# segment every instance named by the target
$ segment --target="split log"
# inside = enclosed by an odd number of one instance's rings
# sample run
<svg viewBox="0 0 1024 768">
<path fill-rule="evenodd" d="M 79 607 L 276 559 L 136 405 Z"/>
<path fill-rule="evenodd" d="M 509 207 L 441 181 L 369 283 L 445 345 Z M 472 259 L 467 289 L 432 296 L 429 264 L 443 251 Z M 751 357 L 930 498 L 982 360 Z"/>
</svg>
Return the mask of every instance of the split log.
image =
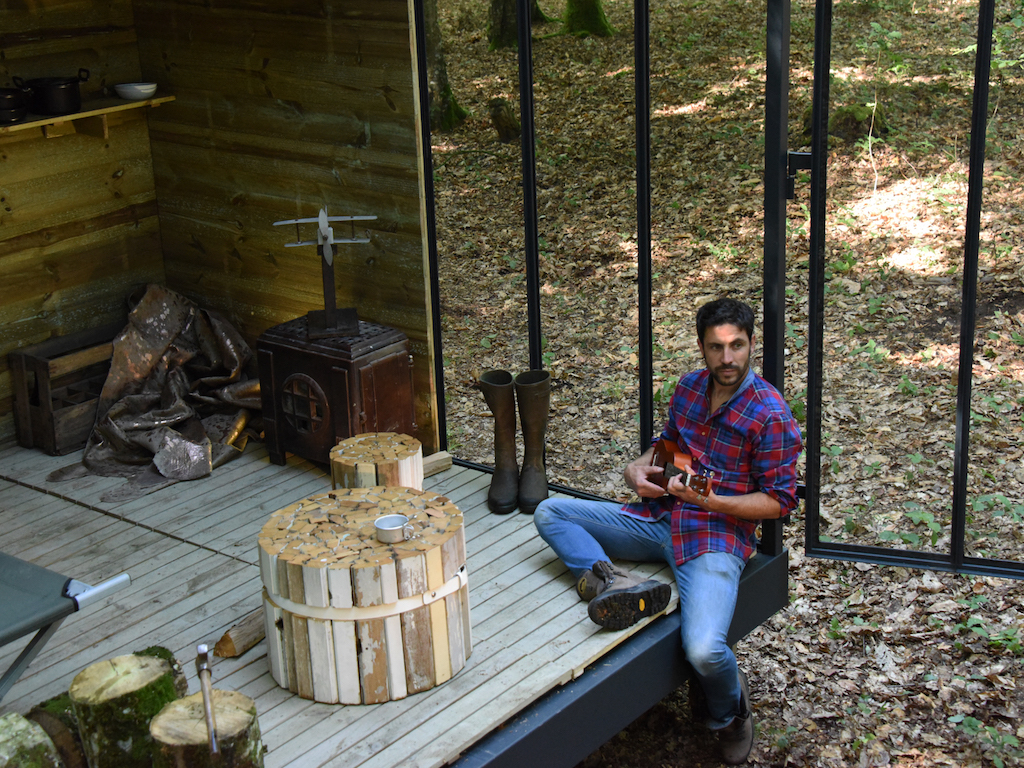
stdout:
<svg viewBox="0 0 1024 768">
<path fill-rule="evenodd" d="M 63 768 L 57 749 L 44 729 L 37 723 L 29 720 L 17 713 L 11 712 L 0 717 L 0 768 Z"/>
<path fill-rule="evenodd" d="M 452 465 L 452 457 L 450 453 L 446 451 L 439 451 L 423 458 L 423 467 L 424 477 L 429 477 L 449 469 Z"/>
<path fill-rule="evenodd" d="M 245 617 L 237 624 L 229 629 L 214 646 L 214 655 L 223 658 L 233 658 L 241 655 L 259 643 L 265 637 L 264 617 L 262 611 L 258 609 Z"/>
<path fill-rule="evenodd" d="M 410 436 L 390 432 L 361 434 L 341 441 L 329 452 L 333 488 L 353 488 L 383 486 L 400 486 L 422 489 L 424 476 L 422 448 L 421 442 Z"/>
<path fill-rule="evenodd" d="M 170 663 L 162 658 L 134 654 L 114 658 L 91 665 L 77 675 L 68 690 L 78 722 L 87 761 L 92 766 L 117 766 L 121 768 L 149 768 L 152 764 L 152 742 L 149 729 L 150 721 L 165 705 L 178 698 L 174 672 Z"/>
<path fill-rule="evenodd" d="M 240 692 L 212 689 L 212 697 L 218 756 L 211 755 L 202 692 L 168 703 L 151 722 L 150 731 L 154 744 L 153 768 L 208 768 L 262 768 L 264 749 L 261 739 L 255 702 Z"/>
<path fill-rule="evenodd" d="M 345 488 L 309 497 L 274 513 L 260 531 L 259 550 L 268 650 L 272 675 L 279 685 L 322 703 L 370 704 L 403 698 L 445 682 L 462 668 L 471 652 L 468 586 L 463 518 L 457 507 L 444 496 L 407 487 L 378 486 L 367 488 Z M 385 545 L 375 538 L 374 519 L 395 514 L 408 516 L 411 532 L 405 540 Z"/>
</svg>

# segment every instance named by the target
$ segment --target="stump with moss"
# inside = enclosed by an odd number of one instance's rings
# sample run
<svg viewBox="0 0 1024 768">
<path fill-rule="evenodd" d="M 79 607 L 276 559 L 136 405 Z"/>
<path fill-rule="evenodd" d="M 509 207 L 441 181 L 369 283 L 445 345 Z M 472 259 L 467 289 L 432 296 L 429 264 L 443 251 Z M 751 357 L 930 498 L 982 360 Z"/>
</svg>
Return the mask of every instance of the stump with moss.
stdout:
<svg viewBox="0 0 1024 768">
<path fill-rule="evenodd" d="M 66 692 L 36 706 L 28 713 L 27 718 L 39 724 L 51 739 L 56 748 L 65 768 L 86 768 L 87 765 L 80 740 L 77 719 L 74 714 L 70 698 Z"/>
<path fill-rule="evenodd" d="M 151 719 L 166 705 L 179 697 L 175 672 L 170 662 L 156 656 L 131 654 L 96 663 L 79 673 L 70 686 L 69 693 L 78 722 L 84 751 L 90 767 L 117 766 L 121 768 L 149 768 L 152 764 L 152 741 L 149 728 Z"/>
<path fill-rule="evenodd" d="M 213 689 L 212 694 L 213 709 L 219 755 L 211 755 L 202 693 L 198 693 L 170 703 L 151 721 L 150 732 L 154 745 L 154 768 L 177 768 L 184 765 L 190 768 L 262 768 L 264 748 L 261 741 L 255 702 L 240 692 Z"/>
<path fill-rule="evenodd" d="M 13 712 L 0 716 L 0 768 L 63 768 L 57 749 L 45 731 L 39 724 Z"/>
</svg>

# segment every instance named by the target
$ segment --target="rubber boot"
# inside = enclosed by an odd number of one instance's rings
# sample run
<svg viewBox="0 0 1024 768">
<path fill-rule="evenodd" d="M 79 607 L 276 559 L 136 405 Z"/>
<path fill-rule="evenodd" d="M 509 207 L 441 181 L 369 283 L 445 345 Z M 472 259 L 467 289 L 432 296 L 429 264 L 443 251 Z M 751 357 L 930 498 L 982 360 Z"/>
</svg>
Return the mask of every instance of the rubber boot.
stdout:
<svg viewBox="0 0 1024 768">
<path fill-rule="evenodd" d="M 533 514 L 536 508 L 548 496 L 548 486 L 545 471 L 545 437 L 550 399 L 550 374 L 543 370 L 530 370 L 515 377 L 515 386 L 524 442 L 524 455 L 518 494 L 520 511 L 527 514 Z"/>
<path fill-rule="evenodd" d="M 494 442 L 495 468 L 488 493 L 487 501 L 490 511 L 497 514 L 508 514 L 516 509 L 519 481 L 519 469 L 517 464 L 515 439 L 516 431 L 515 399 L 513 378 L 510 372 L 501 370 L 492 370 L 481 374 L 478 384 L 494 417 Z"/>
</svg>

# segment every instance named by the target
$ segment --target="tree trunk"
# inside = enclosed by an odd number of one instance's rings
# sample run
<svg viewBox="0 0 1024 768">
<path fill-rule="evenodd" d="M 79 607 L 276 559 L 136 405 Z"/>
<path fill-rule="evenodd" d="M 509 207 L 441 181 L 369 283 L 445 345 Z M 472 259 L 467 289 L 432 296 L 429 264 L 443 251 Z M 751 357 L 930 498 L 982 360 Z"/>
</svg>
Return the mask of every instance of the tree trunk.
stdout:
<svg viewBox="0 0 1024 768">
<path fill-rule="evenodd" d="M 43 728 L 37 723 L 28 720 L 19 714 L 13 712 L 0 716 L 0 768 L 63 768 L 56 748 Z"/>
<path fill-rule="evenodd" d="M 432 130 L 443 131 L 450 131 L 470 114 L 458 104 L 449 82 L 443 40 L 437 14 L 437 0 L 426 0 L 423 4 L 425 25 L 427 74 L 430 110 L 430 125 Z"/>
<path fill-rule="evenodd" d="M 518 42 L 516 0 L 490 0 L 487 30 L 490 51 L 506 48 L 517 48 Z M 539 0 L 532 0 L 531 13 L 531 25 L 558 20 L 546 15 L 539 6 Z"/>
<path fill-rule="evenodd" d="M 211 755 L 202 692 L 169 703 L 152 721 L 150 731 L 154 744 L 154 768 L 214 768 L 262 768 L 264 748 L 261 739 L 254 700 L 240 693 L 213 689 L 212 696 L 218 756 Z"/>
<path fill-rule="evenodd" d="M 609 37 L 614 35 L 614 29 L 610 24 L 605 14 L 600 0 L 567 0 L 566 14 L 562 31 L 569 34 L 580 35 L 592 35 L 602 37 Z"/>
<path fill-rule="evenodd" d="M 152 764 L 152 742 L 149 729 L 150 721 L 168 703 L 178 698 L 174 671 L 167 660 L 151 656 L 127 655 L 93 664 L 75 677 L 68 691 L 78 722 L 86 757 L 91 768 L 149 768 Z"/>
</svg>

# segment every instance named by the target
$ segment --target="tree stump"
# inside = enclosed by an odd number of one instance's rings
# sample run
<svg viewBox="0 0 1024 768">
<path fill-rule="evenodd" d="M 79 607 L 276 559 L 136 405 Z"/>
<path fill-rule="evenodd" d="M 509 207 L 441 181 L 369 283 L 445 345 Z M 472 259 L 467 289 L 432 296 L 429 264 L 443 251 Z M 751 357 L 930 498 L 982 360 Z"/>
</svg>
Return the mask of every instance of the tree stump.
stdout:
<svg viewBox="0 0 1024 768">
<path fill-rule="evenodd" d="M 39 724 L 51 739 L 62 761 L 64 768 L 87 768 L 86 762 L 79 734 L 78 723 L 73 710 L 70 698 L 66 692 L 36 706 L 28 713 L 27 718 Z"/>
<path fill-rule="evenodd" d="M 0 717 L 0 768 L 63 768 L 57 749 L 46 732 L 38 723 L 31 721 L 12 711 Z"/>
<path fill-rule="evenodd" d="M 170 663 L 162 658 L 134 654 L 114 658 L 91 665 L 77 675 L 69 688 L 69 693 L 78 722 L 86 759 L 92 768 L 106 768 L 113 765 L 119 768 L 147 768 L 152 765 L 152 742 L 149 729 L 150 721 L 168 703 L 178 698 L 174 672 Z"/>
<path fill-rule="evenodd" d="M 493 98 L 488 103 L 488 112 L 491 123 L 498 135 L 499 141 L 506 144 L 516 142 L 521 136 L 521 126 L 510 105 L 504 98 Z"/>
<path fill-rule="evenodd" d="M 211 756 L 202 692 L 168 703 L 151 722 L 150 731 L 154 744 L 153 768 L 262 768 L 264 748 L 262 744 L 255 703 L 252 699 L 238 692 L 212 689 L 212 700 L 219 757 Z"/>
<path fill-rule="evenodd" d="M 409 488 L 379 486 L 370 488 L 350 488 L 313 496 L 274 513 L 260 532 L 259 549 L 268 649 L 272 674 L 277 683 L 303 697 L 326 703 L 369 704 L 398 699 L 445 682 L 462 668 L 471 651 L 469 602 L 463 518 L 457 507 L 444 496 Z M 375 537 L 374 518 L 393 514 L 407 515 L 412 534 L 396 544 L 381 544 Z"/>
<path fill-rule="evenodd" d="M 332 487 L 355 488 L 381 486 L 404 486 L 421 490 L 424 478 L 422 448 L 420 441 L 408 436 L 391 432 L 362 434 L 340 441 L 329 453 L 332 481 Z"/>
</svg>

